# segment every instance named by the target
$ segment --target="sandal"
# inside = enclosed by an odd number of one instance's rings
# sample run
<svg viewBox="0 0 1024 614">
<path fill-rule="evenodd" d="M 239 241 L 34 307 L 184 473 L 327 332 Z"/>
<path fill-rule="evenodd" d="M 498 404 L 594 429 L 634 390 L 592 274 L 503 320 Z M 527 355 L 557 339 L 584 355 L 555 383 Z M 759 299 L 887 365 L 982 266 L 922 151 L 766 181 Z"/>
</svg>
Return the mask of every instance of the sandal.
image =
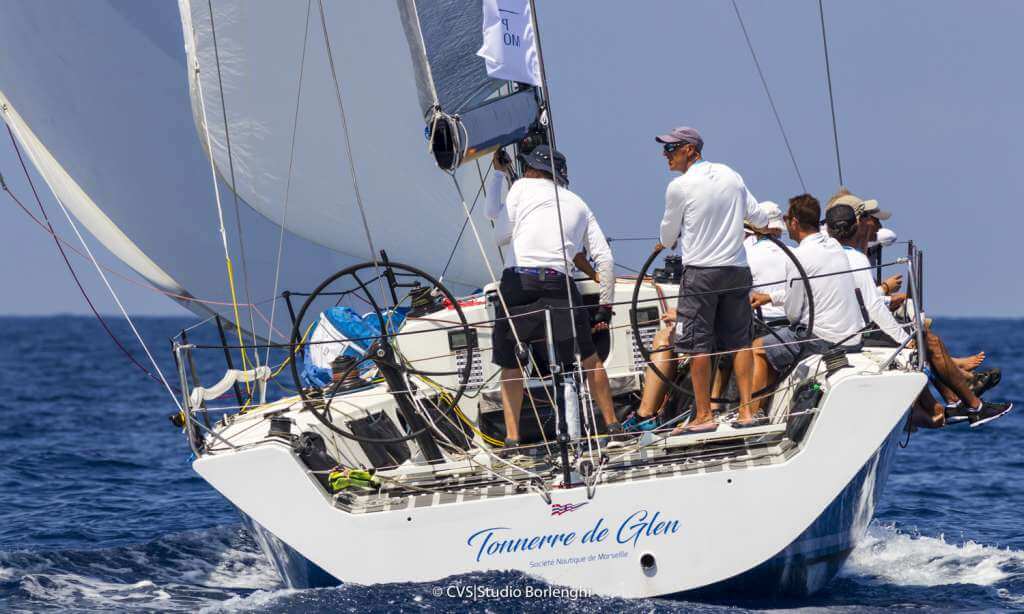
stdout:
<svg viewBox="0 0 1024 614">
<path fill-rule="evenodd" d="M 970 386 L 972 391 L 976 396 L 980 396 L 1000 383 L 1001 379 L 1001 371 L 998 367 L 984 371 L 976 372 Z"/>
<path fill-rule="evenodd" d="M 694 425 L 687 425 L 678 427 L 671 432 L 669 436 L 710 433 L 715 432 L 719 425 L 715 420 Z"/>
<path fill-rule="evenodd" d="M 735 429 L 742 429 L 768 425 L 768 418 L 763 415 L 756 415 L 746 422 L 738 420 L 731 422 L 730 426 Z"/>
</svg>

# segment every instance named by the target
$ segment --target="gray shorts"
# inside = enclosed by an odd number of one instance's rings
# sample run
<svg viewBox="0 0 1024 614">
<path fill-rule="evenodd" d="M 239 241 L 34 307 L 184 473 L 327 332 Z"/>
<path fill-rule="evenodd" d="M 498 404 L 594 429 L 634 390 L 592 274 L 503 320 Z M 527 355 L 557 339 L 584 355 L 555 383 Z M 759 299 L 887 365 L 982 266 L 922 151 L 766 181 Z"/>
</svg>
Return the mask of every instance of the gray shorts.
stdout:
<svg viewBox="0 0 1024 614">
<path fill-rule="evenodd" d="M 774 329 L 774 333 L 759 338 L 763 340 L 766 359 L 776 373 L 783 373 L 802 358 L 815 353 L 823 353 L 831 347 L 830 343 L 813 335 L 807 338 L 805 327 L 801 326 Z"/>
<path fill-rule="evenodd" d="M 676 352 L 686 354 L 696 354 L 729 351 L 747 347 L 751 344 L 752 311 L 748 300 L 752 279 L 749 267 L 687 267 L 683 270 L 677 307 L 678 317 L 673 336 Z"/>
</svg>

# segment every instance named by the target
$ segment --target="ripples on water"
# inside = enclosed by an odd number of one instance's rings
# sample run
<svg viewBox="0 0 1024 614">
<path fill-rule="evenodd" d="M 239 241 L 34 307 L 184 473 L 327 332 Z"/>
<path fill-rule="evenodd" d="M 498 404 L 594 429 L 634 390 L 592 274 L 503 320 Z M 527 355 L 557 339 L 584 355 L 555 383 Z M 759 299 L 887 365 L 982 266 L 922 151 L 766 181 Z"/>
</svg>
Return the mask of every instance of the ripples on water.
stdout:
<svg viewBox="0 0 1024 614">
<path fill-rule="evenodd" d="M 1021 526 L 1024 497 L 1017 483 L 1024 460 L 1020 450 L 1024 424 L 1020 411 L 977 431 L 964 428 L 914 434 L 908 449 L 900 450 L 874 525 L 827 591 L 802 601 L 715 605 L 659 600 L 626 600 L 605 598 L 466 601 L 432 595 L 439 582 L 295 591 L 283 588 L 274 570 L 241 526 L 232 508 L 191 471 L 185 442 L 165 418 L 174 408 L 161 388 L 133 371 L 95 322 L 85 318 L 0 318 L 0 493 L 0 611 L 304 611 L 308 610 L 381 611 L 446 611 L 476 607 L 492 611 L 573 612 L 730 611 L 767 608 L 877 609 L 899 607 L 971 610 L 1024 610 L 1024 533 Z M 986 350 L 989 364 L 1005 369 L 999 396 L 1016 399 L 1024 398 L 1024 370 L 1015 349 L 1024 345 L 1021 321 L 947 320 L 935 324 L 955 354 Z M 492 572 L 462 576 L 444 583 L 542 589 L 545 584 L 521 574 Z M 181 319 L 143 319 L 140 327 L 154 345 L 189 322 Z M 212 355 L 205 357 L 204 382 L 217 380 L 224 366 Z M 174 371 L 167 351 L 157 353 L 165 373 Z M 130 332 L 117 324 L 122 340 L 129 340 Z"/>
</svg>

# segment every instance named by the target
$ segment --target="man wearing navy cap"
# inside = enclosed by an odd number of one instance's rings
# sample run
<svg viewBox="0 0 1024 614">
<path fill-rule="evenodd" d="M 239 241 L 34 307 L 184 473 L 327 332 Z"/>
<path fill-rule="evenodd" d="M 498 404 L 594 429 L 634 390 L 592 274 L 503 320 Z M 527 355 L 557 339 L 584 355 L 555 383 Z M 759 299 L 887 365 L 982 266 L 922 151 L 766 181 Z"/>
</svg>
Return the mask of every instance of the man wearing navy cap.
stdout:
<svg viewBox="0 0 1024 614">
<path fill-rule="evenodd" d="M 757 227 L 767 226 L 770 222 L 768 207 L 761 207 L 747 188 L 741 176 L 724 164 L 705 161 L 702 157 L 703 139 L 695 128 L 679 127 L 655 138 L 662 145 L 670 169 L 681 173 L 667 187 L 665 212 L 662 220 L 659 247 L 680 247 L 683 268 L 673 340 L 676 352 L 689 355 L 696 410 L 695 416 L 681 432 L 709 432 L 718 429 L 710 407 L 711 362 L 709 354 L 715 352 L 735 352 L 734 368 L 741 401 L 737 426 L 751 426 L 754 422 L 751 402 L 753 361 L 750 349 L 752 316 L 748 295 L 752 282 L 743 244 L 745 220 Z"/>
<path fill-rule="evenodd" d="M 503 303 L 509 307 L 526 305 L 543 298 L 565 299 L 567 290 L 566 263 L 573 262 L 584 249 L 596 262 L 601 286 L 601 309 L 605 322 L 610 319 L 615 283 L 612 254 L 606 239 L 590 209 L 580 197 L 566 188 L 568 178 L 565 156 L 542 143 L 519 157 L 525 174 L 511 186 L 503 204 L 501 194 L 508 163 L 497 153 L 494 159 L 494 173 L 487 193 L 486 216 L 494 221 L 499 245 L 511 244 L 512 252 L 502 275 L 499 288 Z M 501 388 L 507 436 L 505 442 L 507 448 L 519 447 L 519 420 L 523 399 L 523 378 L 508 318 L 498 317 L 493 332 L 492 361 L 502 368 Z M 626 438 L 615 415 L 610 386 L 603 364 L 597 354 L 586 311 L 578 311 L 575 319 L 575 338 L 595 403 L 601 412 L 611 438 L 610 445 L 621 445 Z M 556 342 L 556 352 L 562 361 L 574 360 L 573 343 Z M 571 278 L 569 286 L 573 305 L 580 306 L 584 303 Z"/>
</svg>

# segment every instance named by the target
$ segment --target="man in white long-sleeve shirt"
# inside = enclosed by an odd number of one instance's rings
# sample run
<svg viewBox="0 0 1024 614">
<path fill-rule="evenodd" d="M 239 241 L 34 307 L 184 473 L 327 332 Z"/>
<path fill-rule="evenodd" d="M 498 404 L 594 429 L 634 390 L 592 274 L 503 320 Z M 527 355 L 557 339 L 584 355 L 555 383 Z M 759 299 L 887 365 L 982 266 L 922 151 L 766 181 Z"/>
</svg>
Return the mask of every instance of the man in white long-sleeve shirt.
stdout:
<svg viewBox="0 0 1024 614">
<path fill-rule="evenodd" d="M 751 271 L 754 291 L 765 293 L 784 285 L 788 258 L 783 250 L 768 237 L 780 238 L 785 228 L 782 212 L 778 205 L 770 201 L 765 201 L 760 204 L 769 210 L 769 223 L 763 227 L 752 226 L 750 230 L 753 234 L 744 241 L 747 260 Z M 784 319 L 786 314 L 782 308 L 768 304 L 762 307 L 761 319 L 766 322 Z"/>
<path fill-rule="evenodd" d="M 854 247 L 858 230 L 858 218 L 855 210 L 851 205 L 837 204 L 826 211 L 826 224 L 829 235 L 837 240 L 843 248 L 854 283 L 855 290 L 859 290 L 863 306 L 869 317 L 886 335 L 900 345 L 909 339 L 909 335 L 894 318 L 882 293 L 872 277 L 872 267 L 866 255 Z"/>
<path fill-rule="evenodd" d="M 877 231 L 877 222 L 870 219 L 877 209 L 865 208 L 860 213 L 849 204 L 835 203 L 826 211 L 826 223 L 829 234 L 842 244 L 856 285 L 861 292 L 865 308 L 871 320 L 887 335 L 900 344 L 908 340 L 910 336 L 894 319 L 880 289 L 875 285 L 870 272 L 870 264 L 866 255 L 855 246 L 867 243 Z M 984 401 L 976 395 L 937 334 L 927 328 L 924 336 L 928 352 L 927 357 L 933 374 L 938 376 L 936 385 L 943 394 L 959 401 L 960 409 L 948 418 L 952 421 L 957 417 L 970 421 L 973 426 L 979 426 L 1003 415 L 1012 409 L 1012 403 Z M 917 399 L 915 423 L 927 427 L 941 426 L 945 424 L 948 412 L 943 405 L 937 402 L 926 388 Z"/>
<path fill-rule="evenodd" d="M 764 293 L 752 293 L 751 304 L 755 306 L 769 303 L 783 306 L 792 326 L 757 339 L 754 344 L 754 386 L 760 389 L 786 371 L 806 353 L 826 351 L 836 343 L 852 351 L 861 345 L 860 332 L 864 324 L 855 296 L 854 277 L 843 273 L 849 271 L 849 263 L 842 247 L 837 241 L 820 231 L 821 206 L 809 193 L 790 198 L 788 214 L 784 217 L 789 235 L 798 245 L 793 251 L 808 276 L 814 303 L 813 331 L 807 331 L 809 317 L 804 285 L 799 272 L 792 261 L 787 262 L 786 286 Z"/>
<path fill-rule="evenodd" d="M 611 250 L 590 209 L 580 197 L 558 183 L 566 183 L 565 157 L 544 144 L 519 157 L 525 168 L 524 176 L 513 184 L 503 204 L 500 197 L 507 168 L 497 153 L 494 159 L 495 172 L 487 193 L 486 216 L 494 221 L 499 245 L 510 245 L 512 254 L 503 272 L 499 290 L 503 303 L 510 308 L 531 303 L 543 298 L 566 299 L 568 266 L 585 249 L 597 264 L 598 280 L 601 285 L 601 315 L 610 316 L 610 306 L 614 301 L 614 276 Z M 519 419 L 523 398 L 523 376 L 516 351 L 515 336 L 499 304 L 499 317 L 494 327 L 492 359 L 502 370 L 502 393 L 507 447 L 519 446 Z M 615 415 L 608 378 L 593 342 L 587 310 L 574 311 L 576 342 L 592 393 L 615 444 L 621 441 L 621 427 Z M 572 340 L 555 344 L 558 358 L 566 363 L 574 358 Z M 570 282 L 572 304 L 577 307 L 583 304 L 574 283 Z M 557 183 L 551 174 L 552 165 L 556 168 Z"/>
<path fill-rule="evenodd" d="M 710 407 L 711 352 L 735 352 L 734 367 L 741 402 L 738 426 L 748 426 L 754 423 L 751 402 L 752 380 L 752 358 L 750 350 L 752 315 L 748 296 L 752 282 L 743 244 L 745 219 L 757 226 L 768 225 L 767 209 L 760 207 L 739 174 L 724 164 L 702 160 L 703 139 L 696 129 L 681 126 L 655 139 L 662 144 L 670 169 L 682 173 L 667 187 L 665 210 L 661 225 L 659 246 L 680 246 L 683 269 L 673 340 L 676 353 L 691 355 L 690 369 L 695 399 L 695 416 L 681 432 L 710 432 L 717 428 Z"/>
</svg>

